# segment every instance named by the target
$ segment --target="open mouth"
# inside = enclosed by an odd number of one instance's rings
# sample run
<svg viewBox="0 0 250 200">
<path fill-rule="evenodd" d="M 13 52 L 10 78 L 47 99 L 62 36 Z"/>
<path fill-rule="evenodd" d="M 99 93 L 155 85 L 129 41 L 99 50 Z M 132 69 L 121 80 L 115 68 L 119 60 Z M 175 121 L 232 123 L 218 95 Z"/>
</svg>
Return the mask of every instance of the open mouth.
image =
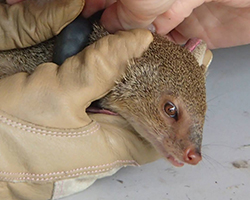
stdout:
<svg viewBox="0 0 250 200">
<path fill-rule="evenodd" d="M 103 108 L 99 105 L 99 101 L 98 100 L 93 102 L 92 102 L 90 106 L 86 109 L 86 112 L 96 114 L 104 114 L 118 116 L 119 114 L 107 109 Z"/>
<path fill-rule="evenodd" d="M 90 108 L 89 106 L 86 110 L 86 112 L 91 113 L 104 114 L 118 116 L 119 114 L 109 110 L 103 108 L 99 108 L 90 106 Z"/>
</svg>

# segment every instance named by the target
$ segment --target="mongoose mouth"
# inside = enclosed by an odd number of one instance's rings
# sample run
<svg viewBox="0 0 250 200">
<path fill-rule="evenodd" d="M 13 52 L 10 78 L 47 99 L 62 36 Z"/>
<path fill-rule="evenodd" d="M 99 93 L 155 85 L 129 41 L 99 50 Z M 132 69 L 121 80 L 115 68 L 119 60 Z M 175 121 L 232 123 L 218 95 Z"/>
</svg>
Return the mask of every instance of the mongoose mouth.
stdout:
<svg viewBox="0 0 250 200">
<path fill-rule="evenodd" d="M 90 113 L 103 114 L 111 115 L 118 116 L 119 114 L 103 108 L 100 108 L 92 107 L 91 106 L 87 108 L 86 111 L 86 112 Z"/>
<path fill-rule="evenodd" d="M 92 103 L 86 110 L 86 112 L 94 114 L 104 114 L 116 116 L 119 116 L 119 114 L 112 111 L 104 108 L 99 105 L 98 100 L 93 102 Z"/>
</svg>

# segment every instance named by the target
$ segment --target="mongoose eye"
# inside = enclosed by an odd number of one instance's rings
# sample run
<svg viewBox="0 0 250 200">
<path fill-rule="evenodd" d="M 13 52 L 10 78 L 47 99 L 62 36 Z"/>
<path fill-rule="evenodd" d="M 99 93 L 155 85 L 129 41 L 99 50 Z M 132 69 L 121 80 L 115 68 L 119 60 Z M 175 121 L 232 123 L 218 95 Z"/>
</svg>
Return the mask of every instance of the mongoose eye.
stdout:
<svg viewBox="0 0 250 200">
<path fill-rule="evenodd" d="M 164 107 L 164 110 L 168 116 L 175 119 L 176 121 L 178 118 L 178 111 L 176 106 L 171 102 L 167 102 Z"/>
</svg>

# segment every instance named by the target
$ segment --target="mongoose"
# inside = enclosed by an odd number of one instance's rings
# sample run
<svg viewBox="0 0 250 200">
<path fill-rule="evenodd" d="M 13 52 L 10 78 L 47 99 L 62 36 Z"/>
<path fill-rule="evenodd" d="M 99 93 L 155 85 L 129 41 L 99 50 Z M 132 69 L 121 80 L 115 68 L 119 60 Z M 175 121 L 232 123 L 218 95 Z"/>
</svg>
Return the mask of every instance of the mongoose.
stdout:
<svg viewBox="0 0 250 200">
<path fill-rule="evenodd" d="M 110 113 L 117 113 L 128 121 L 139 134 L 148 141 L 166 158 L 175 166 L 181 166 L 185 163 L 196 164 L 201 160 L 201 147 L 203 127 L 206 109 L 206 97 L 205 80 L 206 68 L 201 62 L 206 50 L 205 44 L 201 41 L 197 39 L 190 40 L 185 46 L 178 45 L 170 41 L 165 37 L 154 34 L 154 39 L 149 48 L 140 58 L 134 59 L 129 62 L 126 71 L 123 75 L 120 80 L 117 80 L 115 87 L 103 98 L 99 101 L 99 105 L 103 110 L 99 111 L 105 114 L 105 110 L 110 110 Z M 18 49 L 0 52 L 0 71 L 1 77 L 7 76 L 22 71 L 32 73 L 36 66 L 45 62 L 52 61 L 53 53 L 54 39 L 53 39 L 31 47 L 23 49 Z M 93 31 L 90 36 L 90 44 L 109 33 L 104 28 L 98 25 L 94 25 Z"/>
</svg>

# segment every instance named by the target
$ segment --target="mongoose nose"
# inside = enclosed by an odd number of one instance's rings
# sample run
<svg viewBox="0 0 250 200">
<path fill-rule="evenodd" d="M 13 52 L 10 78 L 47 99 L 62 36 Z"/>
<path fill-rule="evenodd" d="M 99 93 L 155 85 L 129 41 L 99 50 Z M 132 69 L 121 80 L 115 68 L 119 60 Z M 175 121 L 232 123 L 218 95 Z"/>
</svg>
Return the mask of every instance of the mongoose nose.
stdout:
<svg viewBox="0 0 250 200">
<path fill-rule="evenodd" d="M 195 165 L 199 163 L 199 162 L 202 158 L 201 153 L 197 152 L 194 147 L 189 147 L 185 150 L 184 155 L 184 161 L 189 164 Z"/>
</svg>

